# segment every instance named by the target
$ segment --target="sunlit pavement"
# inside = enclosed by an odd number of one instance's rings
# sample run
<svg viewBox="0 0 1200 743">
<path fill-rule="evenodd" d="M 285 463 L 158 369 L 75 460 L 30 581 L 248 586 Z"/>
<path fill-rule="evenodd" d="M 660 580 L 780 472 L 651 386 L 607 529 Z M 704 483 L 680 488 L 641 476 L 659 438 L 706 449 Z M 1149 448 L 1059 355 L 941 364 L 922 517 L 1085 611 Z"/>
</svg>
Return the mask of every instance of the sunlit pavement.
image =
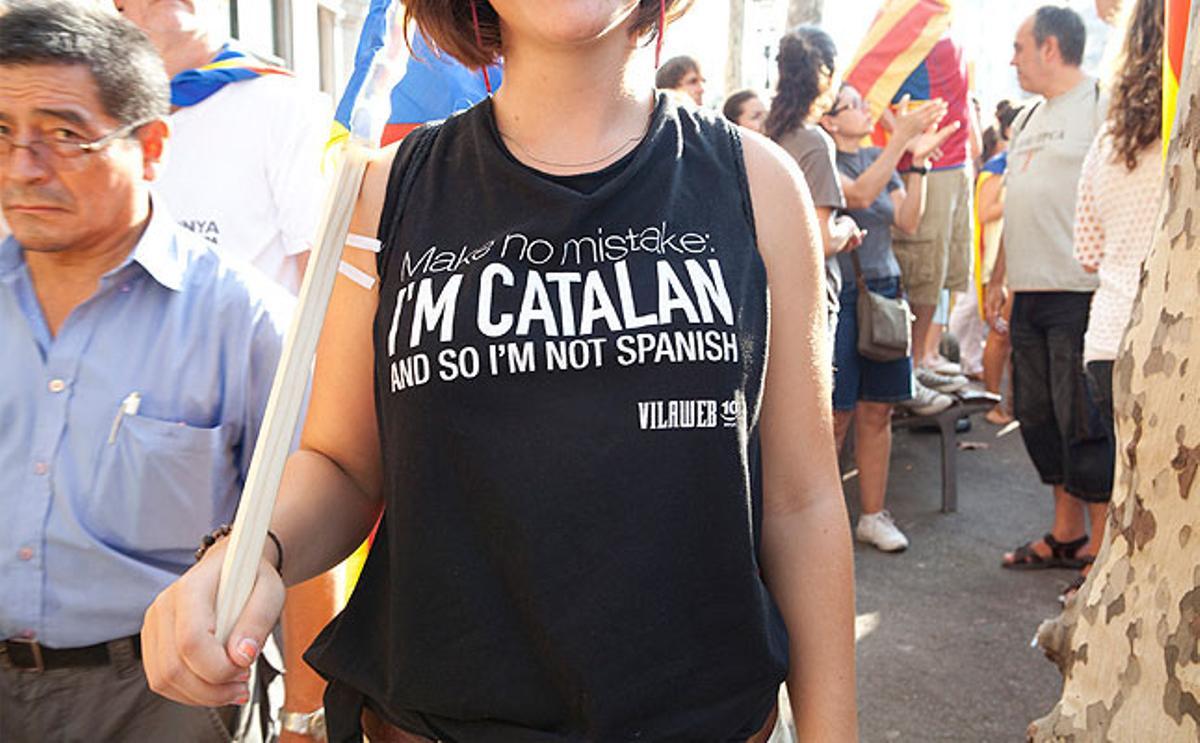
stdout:
<svg viewBox="0 0 1200 743">
<path fill-rule="evenodd" d="M 912 543 L 908 551 L 895 555 L 883 554 L 866 545 L 856 544 L 858 671 L 861 737 L 862 741 L 1023 741 L 1027 723 L 1047 712 L 1058 698 L 1060 674 L 1030 642 L 1040 621 L 1059 612 L 1058 595 L 1074 574 L 1065 570 L 1017 572 L 1000 568 L 1001 553 L 1048 530 L 1053 509 L 1049 488 L 1040 484 L 1016 431 L 997 439 L 999 429 L 975 415 L 971 432 L 958 434 L 959 441 L 985 442 L 989 448 L 959 451 L 959 512 L 940 514 L 939 445 L 937 434 L 896 432 L 887 505 Z M 857 480 L 851 479 L 845 486 L 852 519 L 858 515 Z"/>
</svg>

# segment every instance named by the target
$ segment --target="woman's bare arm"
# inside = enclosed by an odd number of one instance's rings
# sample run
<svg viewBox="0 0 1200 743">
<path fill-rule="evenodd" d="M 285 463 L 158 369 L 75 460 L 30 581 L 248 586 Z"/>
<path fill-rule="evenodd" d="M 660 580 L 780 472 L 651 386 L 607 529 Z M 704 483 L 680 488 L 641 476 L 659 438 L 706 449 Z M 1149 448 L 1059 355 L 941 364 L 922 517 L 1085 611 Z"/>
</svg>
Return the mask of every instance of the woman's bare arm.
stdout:
<svg viewBox="0 0 1200 743">
<path fill-rule="evenodd" d="M 186 704 L 215 707 L 239 702 L 245 695 L 245 669 L 250 666 L 279 617 L 284 598 L 284 581 L 290 586 L 327 570 L 349 555 L 368 534 L 381 509 L 381 465 L 374 410 L 372 327 L 378 295 L 339 275 L 335 285 L 319 342 L 311 398 L 299 450 L 288 458 L 271 525 L 284 546 L 283 579 L 274 571 L 279 557 L 268 539 L 253 591 L 225 646 L 214 635 L 216 591 L 227 539 L 217 543 L 203 559 L 157 597 L 145 614 L 142 635 L 143 661 L 151 688 L 159 694 Z M 351 224 L 352 233 L 375 235 L 395 149 L 385 150 L 369 165 Z M 372 276 L 376 274 L 374 253 L 349 248 L 343 259 Z"/>
<path fill-rule="evenodd" d="M 848 521 L 837 471 L 831 408 L 831 355 L 828 345 L 818 228 L 808 188 L 793 161 L 764 138 L 746 136 L 745 154 L 760 250 L 767 268 L 771 310 L 770 351 L 761 422 L 764 498 L 762 561 L 765 579 L 788 627 L 790 666 L 788 684 L 799 740 L 856 741 L 853 566 Z"/>
<path fill-rule="evenodd" d="M 369 290 L 339 274 L 318 344 L 310 402 L 299 448 L 288 460 L 271 528 L 283 544 L 286 555 L 284 579 L 289 585 L 306 579 L 338 563 L 356 549 L 372 528 L 381 508 L 381 466 L 374 398 L 373 322 L 378 302 L 379 281 Z M 377 231 L 394 150 L 385 150 L 368 168 L 350 228 L 351 233 L 374 237 Z M 360 249 L 347 249 L 342 259 L 371 276 L 376 276 L 376 254 Z"/>
<path fill-rule="evenodd" d="M 1004 211 L 1003 193 L 1004 189 L 1004 180 L 1002 175 L 989 178 L 980 185 L 978 196 L 979 223 L 986 225 L 1003 217 Z"/>
</svg>

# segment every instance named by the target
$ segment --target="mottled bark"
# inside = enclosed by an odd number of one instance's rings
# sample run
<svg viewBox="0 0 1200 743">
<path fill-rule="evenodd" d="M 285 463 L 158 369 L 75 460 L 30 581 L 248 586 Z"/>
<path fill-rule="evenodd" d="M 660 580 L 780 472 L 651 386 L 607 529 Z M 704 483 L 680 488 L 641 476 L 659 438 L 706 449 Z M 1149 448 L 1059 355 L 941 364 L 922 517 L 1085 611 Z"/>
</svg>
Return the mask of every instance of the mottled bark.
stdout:
<svg viewBox="0 0 1200 743">
<path fill-rule="evenodd" d="M 1192 741 L 1200 739 L 1200 538 L 1200 498 L 1195 480 L 1200 462 L 1200 367 L 1189 362 L 1200 355 L 1200 329 L 1195 322 L 1196 299 L 1200 292 L 1200 65 L 1199 2 L 1191 8 L 1189 41 L 1179 99 L 1178 119 L 1169 148 L 1164 196 L 1153 246 L 1143 268 L 1138 295 L 1114 373 L 1118 461 L 1109 528 L 1090 578 L 1057 619 L 1046 622 L 1039 631 L 1039 643 L 1065 676 L 1062 697 L 1048 715 L 1029 726 L 1032 741 Z"/>
<path fill-rule="evenodd" d="M 729 28 L 725 82 L 725 91 L 727 95 L 742 87 L 742 72 L 743 42 L 745 23 L 745 0 L 729 0 Z"/>
<path fill-rule="evenodd" d="M 787 18 L 787 28 L 791 29 L 798 25 L 807 23 L 812 24 L 819 24 L 822 19 L 824 0 L 789 0 Z"/>
</svg>

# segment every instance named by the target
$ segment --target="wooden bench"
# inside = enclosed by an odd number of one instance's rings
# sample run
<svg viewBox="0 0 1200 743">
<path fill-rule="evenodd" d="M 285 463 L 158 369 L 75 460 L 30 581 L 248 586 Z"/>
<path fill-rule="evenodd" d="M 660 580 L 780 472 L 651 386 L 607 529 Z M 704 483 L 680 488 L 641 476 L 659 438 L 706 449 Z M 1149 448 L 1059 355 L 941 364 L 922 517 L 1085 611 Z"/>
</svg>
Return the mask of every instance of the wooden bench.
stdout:
<svg viewBox="0 0 1200 743">
<path fill-rule="evenodd" d="M 931 416 L 920 416 L 898 412 L 892 419 L 892 429 L 931 427 L 937 427 L 940 436 L 941 450 L 942 513 L 954 513 L 957 509 L 957 454 L 956 425 L 959 418 L 990 409 L 1000 401 L 1000 395 L 967 387 L 949 396 L 955 398 L 955 403 L 942 412 Z"/>
</svg>

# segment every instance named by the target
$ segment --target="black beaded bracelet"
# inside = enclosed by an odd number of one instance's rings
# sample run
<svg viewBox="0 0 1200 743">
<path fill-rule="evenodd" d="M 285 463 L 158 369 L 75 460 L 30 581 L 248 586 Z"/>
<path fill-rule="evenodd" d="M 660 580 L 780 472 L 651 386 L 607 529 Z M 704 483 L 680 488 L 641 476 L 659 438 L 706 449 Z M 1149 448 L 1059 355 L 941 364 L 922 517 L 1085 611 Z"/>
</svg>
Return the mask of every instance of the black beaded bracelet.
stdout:
<svg viewBox="0 0 1200 743">
<path fill-rule="evenodd" d="M 231 526 L 227 524 L 223 524 L 202 537 L 201 544 L 194 553 L 195 561 L 199 562 L 213 545 L 220 539 L 229 535 L 231 531 Z"/>
<path fill-rule="evenodd" d="M 229 535 L 233 529 L 229 524 L 224 524 L 202 537 L 201 544 L 194 553 L 195 561 L 199 562 L 213 545 L 219 540 Z M 273 531 L 268 530 L 267 535 L 275 545 L 278 555 L 278 564 L 273 566 L 282 578 L 283 572 L 283 558 L 284 554 L 281 541 Z"/>
</svg>

